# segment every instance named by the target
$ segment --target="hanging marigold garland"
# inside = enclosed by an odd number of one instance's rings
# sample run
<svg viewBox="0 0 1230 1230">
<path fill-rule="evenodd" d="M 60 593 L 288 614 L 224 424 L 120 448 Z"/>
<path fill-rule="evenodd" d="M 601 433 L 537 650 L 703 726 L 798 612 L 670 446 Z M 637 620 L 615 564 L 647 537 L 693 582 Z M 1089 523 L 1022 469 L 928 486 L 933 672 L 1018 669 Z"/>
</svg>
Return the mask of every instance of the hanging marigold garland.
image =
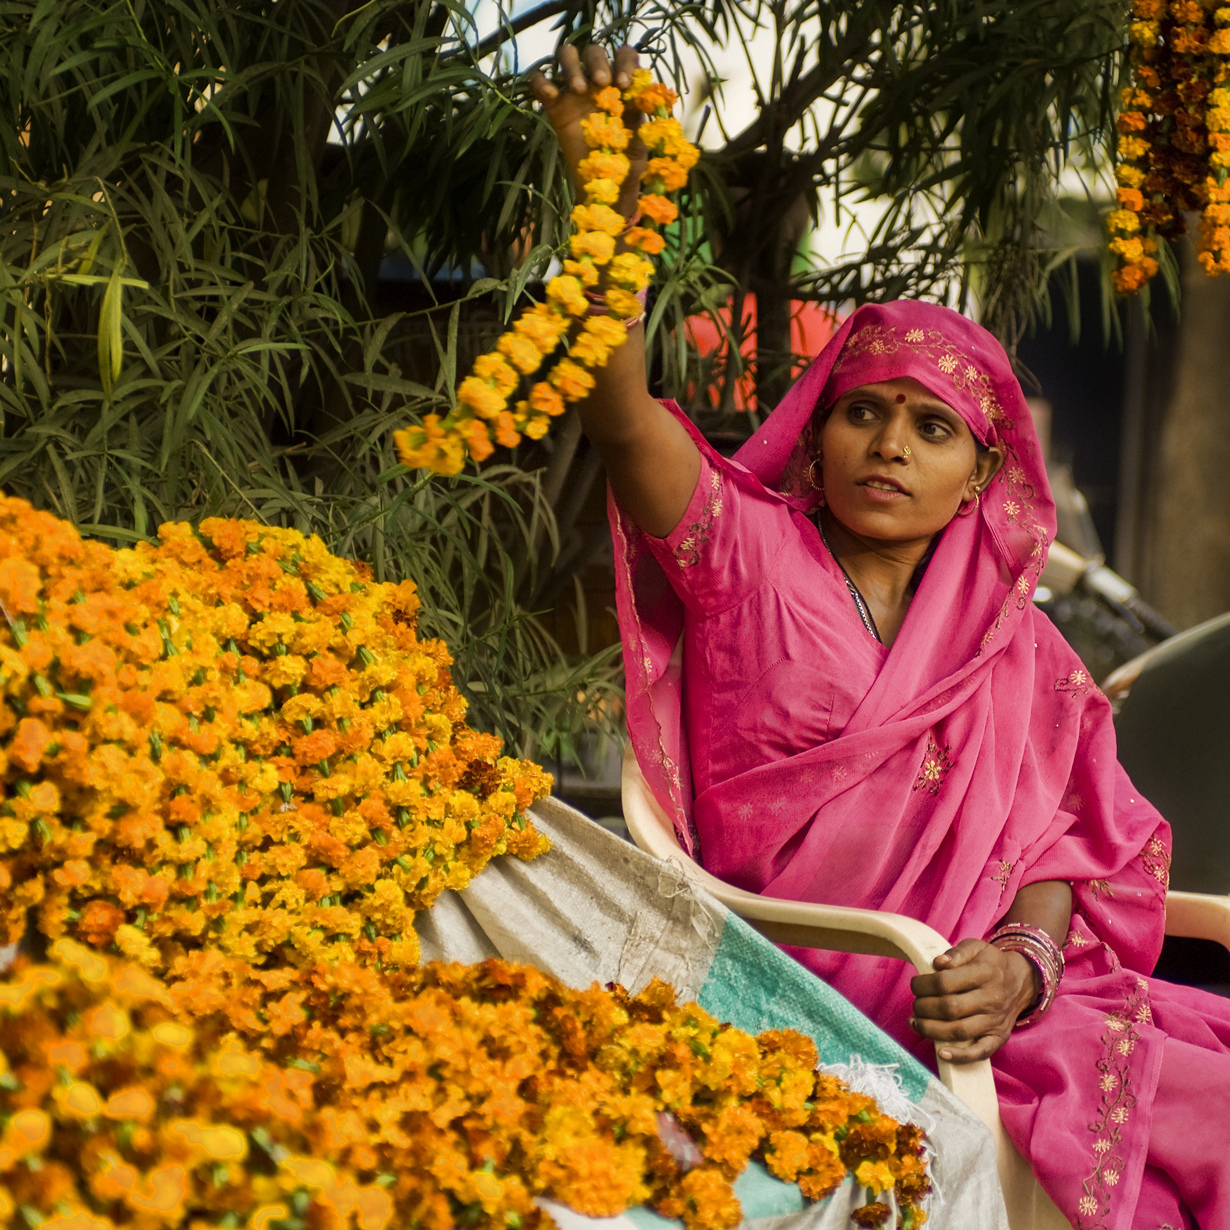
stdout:
<svg viewBox="0 0 1230 1230">
<path fill-rule="evenodd" d="M 595 109 L 581 124 L 590 153 L 577 168 L 586 199 L 571 211 L 575 226 L 563 272 L 547 283 L 545 301 L 523 312 L 492 352 L 480 356 L 457 390 L 457 403 L 447 416 L 426 415 L 422 426 L 393 433 L 399 456 L 405 465 L 444 474 L 459 473 L 468 455 L 481 462 L 492 453 L 495 444 L 514 448 L 524 435 L 539 439 L 569 404 L 584 400 L 595 385 L 593 373 L 604 366 L 643 312 L 641 297 L 654 268 L 648 257 L 661 253 L 665 243 L 660 228 L 674 221 L 678 210 L 668 195 L 682 188 L 700 153 L 684 136 L 680 122 L 669 114 L 678 97 L 644 70 L 637 70 L 627 92 L 611 86 L 594 92 Z M 632 135 L 621 119 L 627 105 L 646 115 L 636 132 L 649 153 L 637 213 L 630 224 L 614 208 L 631 165 L 625 152 Z M 524 378 L 533 377 L 580 320 L 580 329 L 546 376 L 531 386 L 526 397 L 509 404 Z M 616 253 L 621 242 L 628 250 Z"/>
<path fill-rule="evenodd" d="M 1117 262 L 1113 274 L 1115 289 L 1124 295 L 1137 291 L 1158 273 L 1158 242 L 1178 239 L 1186 231 L 1185 213 L 1202 212 L 1197 247 L 1200 262 L 1210 275 L 1230 270 L 1230 92 L 1226 87 L 1230 57 L 1230 5 L 1200 0 L 1133 0 L 1129 37 L 1130 83 L 1123 89 L 1118 119 L 1117 208 L 1108 216 L 1109 248 Z"/>
<path fill-rule="evenodd" d="M 818 1070 L 812 1041 L 788 1030 L 752 1036 L 717 1021 L 658 982 L 634 997 L 617 987 L 574 990 L 530 966 L 419 964 L 413 916 L 505 854 L 534 859 L 549 847 L 527 812 L 551 782 L 537 765 L 500 756 L 499 740 L 468 728 L 443 644 L 417 638 L 413 586 L 373 582 L 368 572 L 297 532 L 224 519 L 160 527 L 160 541 L 114 551 L 20 500 L 0 497 L 0 940 L 50 942 L 50 962 L 19 961 L 0 975 L 0 1218 L 47 1230 L 379 1230 L 418 1225 L 424 1230 L 543 1230 L 554 1223 L 535 1201 L 545 1195 L 599 1217 L 645 1201 L 694 1230 L 724 1230 L 742 1220 L 732 1182 L 752 1157 L 817 1200 L 851 1177 L 869 1193 L 854 1222 L 918 1226 L 929 1185 L 920 1132 Z M 690 1136 L 684 1159 L 670 1152 L 670 1129 Z"/>
</svg>

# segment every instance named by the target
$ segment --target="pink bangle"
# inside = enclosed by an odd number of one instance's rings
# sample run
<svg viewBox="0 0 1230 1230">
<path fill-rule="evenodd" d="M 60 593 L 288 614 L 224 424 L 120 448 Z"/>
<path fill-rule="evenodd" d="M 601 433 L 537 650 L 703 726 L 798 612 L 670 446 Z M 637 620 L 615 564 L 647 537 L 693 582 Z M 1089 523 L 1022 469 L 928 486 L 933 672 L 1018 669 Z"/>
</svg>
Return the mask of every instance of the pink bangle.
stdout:
<svg viewBox="0 0 1230 1230">
<path fill-rule="evenodd" d="M 1038 972 L 1041 985 L 1039 996 L 1029 1011 L 1017 1019 L 1013 1028 L 1023 1028 L 1035 1023 L 1045 1015 L 1054 1002 L 1064 971 L 1064 959 L 1062 953 L 1051 937 L 1043 929 L 1022 923 L 1006 923 L 997 928 L 988 938 L 988 942 L 1002 951 L 1014 951 L 1025 957 Z"/>
</svg>

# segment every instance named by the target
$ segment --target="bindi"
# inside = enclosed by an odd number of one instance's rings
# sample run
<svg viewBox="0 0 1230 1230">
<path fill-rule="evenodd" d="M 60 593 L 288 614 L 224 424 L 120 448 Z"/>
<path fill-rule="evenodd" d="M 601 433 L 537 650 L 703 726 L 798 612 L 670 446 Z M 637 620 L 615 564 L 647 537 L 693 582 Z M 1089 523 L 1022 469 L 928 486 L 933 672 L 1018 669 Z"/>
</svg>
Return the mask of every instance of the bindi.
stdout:
<svg viewBox="0 0 1230 1230">
<path fill-rule="evenodd" d="M 906 395 L 899 393 L 896 397 L 896 402 L 899 404 L 903 404 L 906 400 Z"/>
</svg>

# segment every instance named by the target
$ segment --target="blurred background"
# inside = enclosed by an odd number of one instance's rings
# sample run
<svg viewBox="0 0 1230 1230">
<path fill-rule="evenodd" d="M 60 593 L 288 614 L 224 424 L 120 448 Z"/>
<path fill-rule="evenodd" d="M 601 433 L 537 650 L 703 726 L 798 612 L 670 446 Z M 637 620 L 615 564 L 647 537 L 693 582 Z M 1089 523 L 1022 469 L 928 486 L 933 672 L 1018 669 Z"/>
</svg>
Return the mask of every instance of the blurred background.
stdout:
<svg viewBox="0 0 1230 1230">
<path fill-rule="evenodd" d="M 735 451 L 857 303 L 908 295 L 943 301 L 982 320 L 1013 353 L 1043 437 L 1061 510 L 1061 547 L 1037 597 L 1099 682 L 1161 641 L 1230 610 L 1230 433 L 1221 378 L 1230 334 L 1230 280 L 1205 277 L 1184 238 L 1162 247 L 1162 276 L 1130 300 L 1111 293 L 1104 220 L 1114 201 L 1115 108 L 1126 73 L 1126 17 L 1119 0 L 1034 0 L 1009 6 L 821 0 L 515 0 L 373 0 L 359 7 L 336 0 L 14 0 L 0 17 L 0 293 L 0 485 L 115 542 L 151 535 L 161 521 L 223 514 L 298 526 L 388 576 L 419 583 L 424 631 L 449 641 L 474 721 L 555 770 L 561 795 L 618 829 L 622 688 L 603 474 L 574 419 L 451 480 L 405 472 L 390 451 L 390 430 L 448 408 L 457 379 L 551 275 L 567 238 L 570 197 L 548 127 L 528 104 L 525 77 L 567 41 L 636 44 L 644 62 L 679 91 L 686 131 L 703 149 L 652 289 L 649 333 L 653 390 L 678 399 L 720 450 Z"/>
</svg>

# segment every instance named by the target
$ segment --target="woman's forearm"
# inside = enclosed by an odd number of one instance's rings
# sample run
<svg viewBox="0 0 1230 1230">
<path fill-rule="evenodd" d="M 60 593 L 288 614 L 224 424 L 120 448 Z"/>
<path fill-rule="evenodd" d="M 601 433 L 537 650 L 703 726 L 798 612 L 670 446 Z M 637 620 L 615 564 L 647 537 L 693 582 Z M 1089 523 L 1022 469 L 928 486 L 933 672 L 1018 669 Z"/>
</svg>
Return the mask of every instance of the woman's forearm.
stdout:
<svg viewBox="0 0 1230 1230">
<path fill-rule="evenodd" d="M 692 498 L 701 463 L 697 447 L 678 420 L 650 395 L 646 381 L 644 328 L 638 324 L 604 367 L 595 373 L 596 386 L 581 406 L 582 427 L 602 459 L 612 485 L 625 511 L 640 528 L 653 536 L 664 537 L 676 527 Z"/>
<path fill-rule="evenodd" d="M 1014 922 L 1035 926 L 1046 932 L 1061 949 L 1064 945 L 1069 931 L 1073 898 L 1071 885 L 1062 881 L 1041 881 L 1021 887 L 1008 910 L 1001 919 L 1001 923 Z"/>
</svg>

